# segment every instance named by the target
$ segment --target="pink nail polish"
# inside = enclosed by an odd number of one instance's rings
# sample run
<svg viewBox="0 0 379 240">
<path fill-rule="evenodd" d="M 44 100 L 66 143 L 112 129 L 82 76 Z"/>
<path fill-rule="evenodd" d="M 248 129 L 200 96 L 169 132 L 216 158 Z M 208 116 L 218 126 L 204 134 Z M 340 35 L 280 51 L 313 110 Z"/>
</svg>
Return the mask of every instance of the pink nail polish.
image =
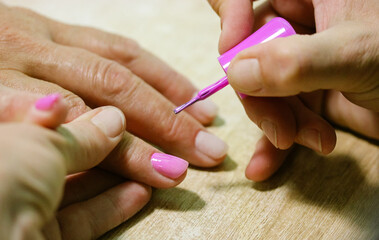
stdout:
<svg viewBox="0 0 379 240">
<path fill-rule="evenodd" d="M 39 99 L 38 99 L 36 103 L 35 104 L 36 109 L 41 110 L 47 111 L 48 110 L 52 109 L 52 108 L 56 102 L 60 99 L 60 94 L 51 94 Z"/>
<path fill-rule="evenodd" d="M 188 166 L 188 162 L 180 158 L 170 155 L 162 153 L 154 153 L 151 158 L 151 163 L 154 169 L 161 174 L 169 178 L 174 179 L 178 178 L 179 177 L 187 170 Z"/>
</svg>

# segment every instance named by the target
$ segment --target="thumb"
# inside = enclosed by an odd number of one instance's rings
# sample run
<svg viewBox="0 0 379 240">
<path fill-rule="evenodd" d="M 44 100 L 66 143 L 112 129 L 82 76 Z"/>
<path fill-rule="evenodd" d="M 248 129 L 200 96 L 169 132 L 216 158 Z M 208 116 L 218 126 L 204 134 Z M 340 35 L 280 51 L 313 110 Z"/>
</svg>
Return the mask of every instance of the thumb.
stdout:
<svg viewBox="0 0 379 240">
<path fill-rule="evenodd" d="M 254 46 L 238 54 L 229 67 L 228 72 L 228 81 L 237 92 L 255 96 L 292 96 L 304 92 L 310 92 L 321 89 L 334 89 L 342 92 L 353 102 L 364 107 L 375 110 L 379 110 L 379 106 L 377 98 L 379 94 L 379 84 L 377 80 L 379 73 L 379 43 L 377 33 L 359 25 L 349 24 L 348 26 L 342 25 L 336 26 L 320 33 L 312 35 L 297 35 L 285 38 L 276 39 L 266 43 Z"/>
<path fill-rule="evenodd" d="M 66 164 L 68 173 L 73 173 L 89 169 L 97 165 L 112 151 L 122 138 L 126 125 L 124 115 L 118 108 L 108 106 L 95 109 L 86 113 L 69 123 L 63 125 L 57 129 L 65 138 L 64 144 L 57 144 L 65 157 Z"/>
</svg>

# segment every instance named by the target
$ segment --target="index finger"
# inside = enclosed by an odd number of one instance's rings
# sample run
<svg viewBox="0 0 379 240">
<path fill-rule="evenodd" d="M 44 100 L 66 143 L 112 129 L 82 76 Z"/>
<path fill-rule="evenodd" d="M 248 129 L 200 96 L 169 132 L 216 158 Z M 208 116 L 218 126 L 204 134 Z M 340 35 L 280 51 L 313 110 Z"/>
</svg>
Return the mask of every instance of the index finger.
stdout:
<svg viewBox="0 0 379 240">
<path fill-rule="evenodd" d="M 219 49 L 220 55 L 236 45 L 251 34 L 253 30 L 254 16 L 252 4 L 253 0 L 208 0 L 208 1 L 216 13 L 220 16 L 221 20 L 221 27 L 222 31 L 220 36 L 219 45 Z"/>
</svg>

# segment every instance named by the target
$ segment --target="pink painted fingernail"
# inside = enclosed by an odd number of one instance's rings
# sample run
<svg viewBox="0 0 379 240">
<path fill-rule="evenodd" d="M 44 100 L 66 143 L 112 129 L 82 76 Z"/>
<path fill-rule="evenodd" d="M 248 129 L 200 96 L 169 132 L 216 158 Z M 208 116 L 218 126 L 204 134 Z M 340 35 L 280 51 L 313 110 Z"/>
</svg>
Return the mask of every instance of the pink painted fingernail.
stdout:
<svg viewBox="0 0 379 240">
<path fill-rule="evenodd" d="M 54 105 L 60 98 L 61 97 L 60 94 L 54 93 L 56 94 L 51 94 L 37 100 L 37 101 L 35 104 L 36 109 L 45 111 L 50 110 L 51 110 Z"/>
<path fill-rule="evenodd" d="M 169 178 L 174 179 L 178 178 L 179 177 L 187 170 L 188 166 L 188 162 L 180 158 L 170 155 L 162 153 L 154 153 L 151 158 L 151 163 L 154 169 L 161 174 Z"/>
</svg>

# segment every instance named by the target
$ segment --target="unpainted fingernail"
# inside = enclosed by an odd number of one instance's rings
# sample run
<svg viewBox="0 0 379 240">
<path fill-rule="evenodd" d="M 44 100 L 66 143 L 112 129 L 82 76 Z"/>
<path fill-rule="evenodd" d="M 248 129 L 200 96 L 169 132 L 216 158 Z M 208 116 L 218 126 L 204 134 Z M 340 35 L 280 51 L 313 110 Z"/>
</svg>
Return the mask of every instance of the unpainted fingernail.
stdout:
<svg viewBox="0 0 379 240">
<path fill-rule="evenodd" d="M 230 83 L 237 91 L 246 92 L 254 92 L 259 90 L 262 88 L 261 79 L 262 81 L 260 66 L 258 59 L 242 59 L 232 63 L 228 70 L 228 79 Z"/>
<path fill-rule="evenodd" d="M 219 138 L 212 134 L 204 131 L 200 131 L 197 135 L 195 141 L 195 145 L 197 149 L 198 150 L 209 157 L 214 159 L 216 160 L 221 158 L 225 156 L 227 152 L 228 148 L 227 144 Z"/>
<path fill-rule="evenodd" d="M 216 117 L 218 113 L 218 106 L 209 99 L 205 99 L 205 100 L 199 102 L 193 105 L 193 108 L 200 114 L 206 117 L 207 118 L 212 119 Z"/>
<path fill-rule="evenodd" d="M 151 157 L 151 163 L 154 169 L 161 174 L 166 177 L 173 179 L 177 179 L 178 177 L 182 176 L 185 171 L 187 170 L 188 166 L 188 162 L 182 159 L 168 154 L 160 153 L 154 153 Z"/>
<path fill-rule="evenodd" d="M 275 124 L 268 120 L 263 120 L 261 123 L 261 128 L 267 137 L 273 145 L 277 148 L 278 148 L 278 142 L 277 133 L 277 129 Z"/>
<path fill-rule="evenodd" d="M 191 106 L 191 108 L 197 112 L 197 114 L 204 116 L 207 119 L 212 119 L 216 117 L 218 113 L 218 108 L 216 104 L 212 101 L 209 99 L 205 99 L 205 100 L 197 102 L 197 103 Z M 192 97 L 192 98 L 197 96 L 197 91 Z"/>
<path fill-rule="evenodd" d="M 61 97 L 60 94 L 56 93 L 55 94 L 51 94 L 46 96 L 39 99 L 35 102 L 35 108 L 39 110 L 46 111 L 51 110 L 55 104 L 56 103 L 58 102 Z"/>
<path fill-rule="evenodd" d="M 319 131 L 314 129 L 305 129 L 301 131 L 300 136 L 304 145 L 312 149 L 320 152 L 321 154 L 322 152 L 322 146 L 321 135 Z"/>
<path fill-rule="evenodd" d="M 98 113 L 93 117 L 92 116 L 91 122 L 97 126 L 100 130 L 104 132 L 105 135 L 111 138 L 117 137 L 118 136 L 124 132 L 125 128 L 125 118 L 123 113 L 118 109 L 114 107 L 105 107 L 103 110 Z"/>
</svg>

